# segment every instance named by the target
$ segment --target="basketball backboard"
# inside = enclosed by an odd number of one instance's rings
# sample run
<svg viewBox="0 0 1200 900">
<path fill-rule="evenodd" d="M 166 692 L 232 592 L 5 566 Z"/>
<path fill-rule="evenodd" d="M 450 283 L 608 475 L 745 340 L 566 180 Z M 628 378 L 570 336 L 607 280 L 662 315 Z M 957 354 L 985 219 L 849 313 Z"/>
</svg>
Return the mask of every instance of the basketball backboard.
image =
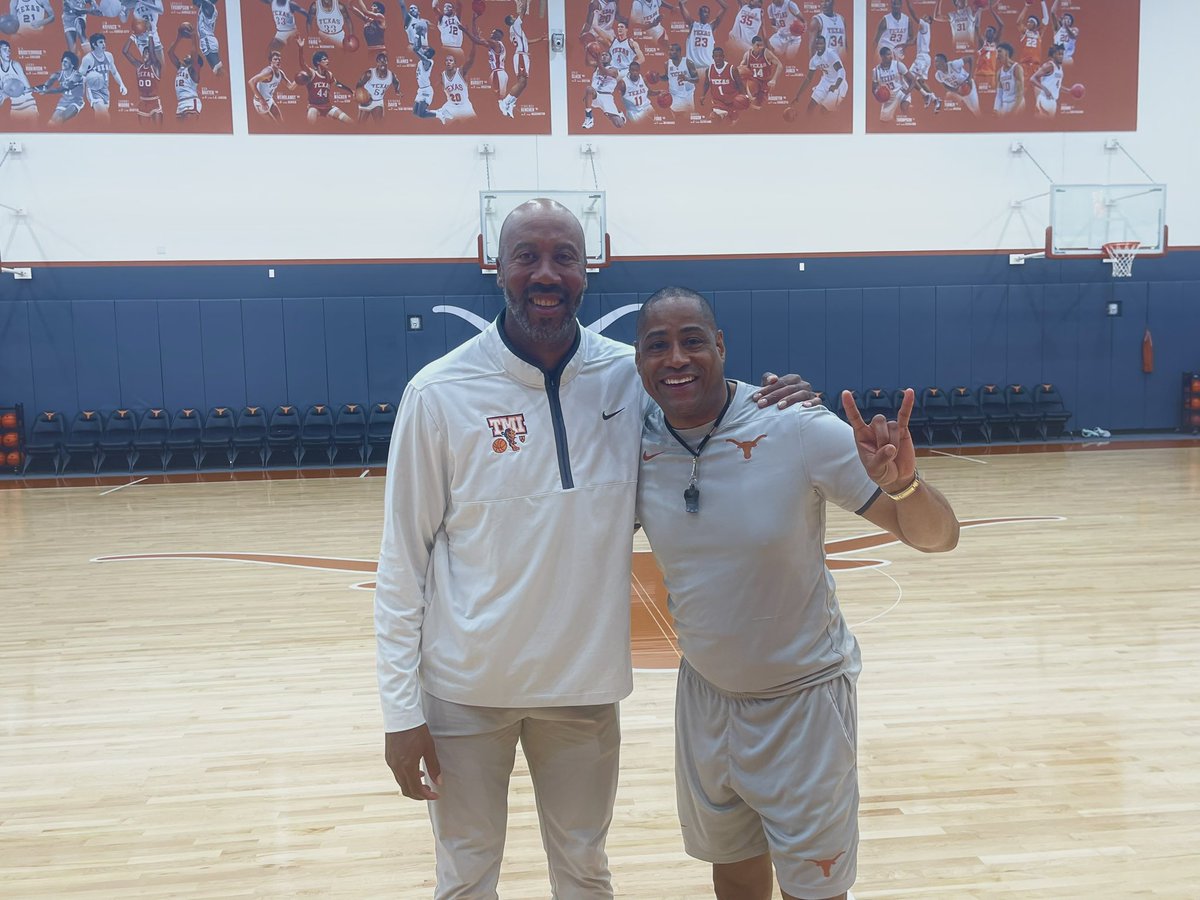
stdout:
<svg viewBox="0 0 1200 900">
<path fill-rule="evenodd" d="M 1050 225 L 1047 231 L 1047 257 L 1104 258 L 1104 244 L 1121 241 L 1137 241 L 1142 245 L 1138 256 L 1164 255 L 1167 250 L 1167 230 L 1165 219 L 1166 185 L 1142 183 L 1138 184 L 1054 184 L 1050 191 Z"/>
<path fill-rule="evenodd" d="M 609 265 L 609 249 L 606 214 L 606 193 L 601 190 L 583 191 L 509 190 L 509 191 L 480 191 L 480 265 L 485 272 L 495 271 L 500 230 L 505 218 L 514 208 L 531 199 L 546 198 L 559 202 L 576 216 L 583 227 L 587 269 L 592 270 Z"/>
</svg>

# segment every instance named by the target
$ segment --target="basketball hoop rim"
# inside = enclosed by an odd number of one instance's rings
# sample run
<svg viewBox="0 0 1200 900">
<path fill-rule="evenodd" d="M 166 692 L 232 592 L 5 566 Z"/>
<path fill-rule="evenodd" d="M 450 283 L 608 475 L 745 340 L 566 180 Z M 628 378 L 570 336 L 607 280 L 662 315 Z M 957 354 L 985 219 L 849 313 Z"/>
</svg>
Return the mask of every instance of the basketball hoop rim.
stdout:
<svg viewBox="0 0 1200 900">
<path fill-rule="evenodd" d="M 1123 253 L 1132 253 L 1136 254 L 1142 245 L 1140 241 L 1115 241 L 1102 244 L 1102 249 L 1108 257 Z"/>
<path fill-rule="evenodd" d="M 1105 254 L 1105 261 L 1112 264 L 1112 277 L 1117 278 L 1131 277 L 1134 262 L 1142 245 L 1139 241 L 1115 241 L 1102 244 L 1102 248 Z"/>
</svg>

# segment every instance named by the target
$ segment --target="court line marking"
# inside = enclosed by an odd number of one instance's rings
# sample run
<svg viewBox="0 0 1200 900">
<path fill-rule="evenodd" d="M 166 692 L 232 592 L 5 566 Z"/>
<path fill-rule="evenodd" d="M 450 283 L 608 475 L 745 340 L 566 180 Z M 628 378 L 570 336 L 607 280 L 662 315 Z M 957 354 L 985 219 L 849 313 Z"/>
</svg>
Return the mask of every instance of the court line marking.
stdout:
<svg viewBox="0 0 1200 900">
<path fill-rule="evenodd" d="M 648 613 L 677 656 L 682 660 L 682 654 L 678 647 L 677 634 L 660 610 L 655 607 L 649 592 L 644 586 L 636 574 L 631 572 L 632 581 L 636 588 L 636 592 L 639 600 L 646 608 Z"/>
<path fill-rule="evenodd" d="M 899 581 L 881 568 L 876 568 L 875 571 L 883 575 L 893 582 L 897 589 L 897 595 L 895 601 L 886 609 L 872 617 L 857 623 L 848 624 L 848 628 L 855 629 L 867 625 L 884 617 L 899 605 L 903 597 L 903 588 Z"/>
<path fill-rule="evenodd" d="M 147 480 L 148 476 L 146 476 L 133 481 L 110 489 L 102 492 L 98 496 L 104 496 L 127 487 L 132 486 Z"/>
<path fill-rule="evenodd" d="M 988 465 L 986 461 L 977 459 L 959 454 L 954 454 L 930 448 L 929 452 L 954 459 L 971 462 L 977 464 Z"/>
<path fill-rule="evenodd" d="M 636 584 L 638 600 L 646 607 L 648 613 L 659 629 L 663 636 L 667 638 L 677 655 L 682 656 L 676 645 L 677 635 L 672 626 L 655 606 L 649 593 L 644 587 L 636 575 L 632 575 L 633 580 Z"/>
</svg>

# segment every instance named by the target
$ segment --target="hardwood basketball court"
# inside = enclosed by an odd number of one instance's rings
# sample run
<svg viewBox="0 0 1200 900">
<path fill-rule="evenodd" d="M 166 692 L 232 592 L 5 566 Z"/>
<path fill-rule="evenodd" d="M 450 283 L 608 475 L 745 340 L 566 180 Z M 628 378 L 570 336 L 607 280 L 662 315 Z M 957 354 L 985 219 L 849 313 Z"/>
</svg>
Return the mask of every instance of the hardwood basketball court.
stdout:
<svg viewBox="0 0 1200 900">
<path fill-rule="evenodd" d="M 383 478 L 220 476 L 217 482 L 116 479 L 0 490 L 0 548 L 4 587 L 0 613 L 0 884 L 11 897 L 425 897 L 433 884 L 432 843 L 423 807 L 400 797 L 383 762 L 369 591 L 380 534 Z M 1200 749 L 1200 564 L 1195 523 L 1200 520 L 1200 444 L 1178 443 L 1070 447 L 1074 452 L 931 455 L 921 461 L 922 472 L 951 498 L 962 520 L 1030 519 L 967 527 L 954 553 L 927 557 L 895 544 L 871 545 L 869 523 L 831 509 L 829 533 L 842 605 L 862 644 L 865 672 L 859 684 L 862 841 L 857 898 L 1199 897 Z M 708 867 L 683 855 L 674 808 L 671 725 L 675 654 L 653 563 L 639 552 L 632 602 L 638 655 L 635 693 L 623 704 L 623 772 L 609 848 L 618 895 L 649 900 L 709 897 Z M 514 775 L 502 897 L 545 898 L 549 892 L 527 772 Z M 92 562 L 101 556 L 206 553 L 220 558 Z"/>
</svg>

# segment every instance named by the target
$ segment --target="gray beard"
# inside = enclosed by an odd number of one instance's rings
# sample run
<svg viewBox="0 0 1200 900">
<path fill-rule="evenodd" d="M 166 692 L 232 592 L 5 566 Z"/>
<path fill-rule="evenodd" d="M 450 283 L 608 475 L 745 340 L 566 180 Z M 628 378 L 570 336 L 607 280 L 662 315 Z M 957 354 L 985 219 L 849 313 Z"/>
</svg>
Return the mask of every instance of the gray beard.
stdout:
<svg viewBox="0 0 1200 900">
<path fill-rule="evenodd" d="M 524 300 L 516 302 L 505 292 L 507 314 L 513 318 L 521 330 L 535 343 L 554 344 L 571 340 L 574 336 L 578 324 L 576 316 L 582 300 L 582 294 L 576 301 L 570 317 L 565 320 L 561 326 L 554 326 L 549 323 L 535 323 L 530 319 Z"/>
</svg>

